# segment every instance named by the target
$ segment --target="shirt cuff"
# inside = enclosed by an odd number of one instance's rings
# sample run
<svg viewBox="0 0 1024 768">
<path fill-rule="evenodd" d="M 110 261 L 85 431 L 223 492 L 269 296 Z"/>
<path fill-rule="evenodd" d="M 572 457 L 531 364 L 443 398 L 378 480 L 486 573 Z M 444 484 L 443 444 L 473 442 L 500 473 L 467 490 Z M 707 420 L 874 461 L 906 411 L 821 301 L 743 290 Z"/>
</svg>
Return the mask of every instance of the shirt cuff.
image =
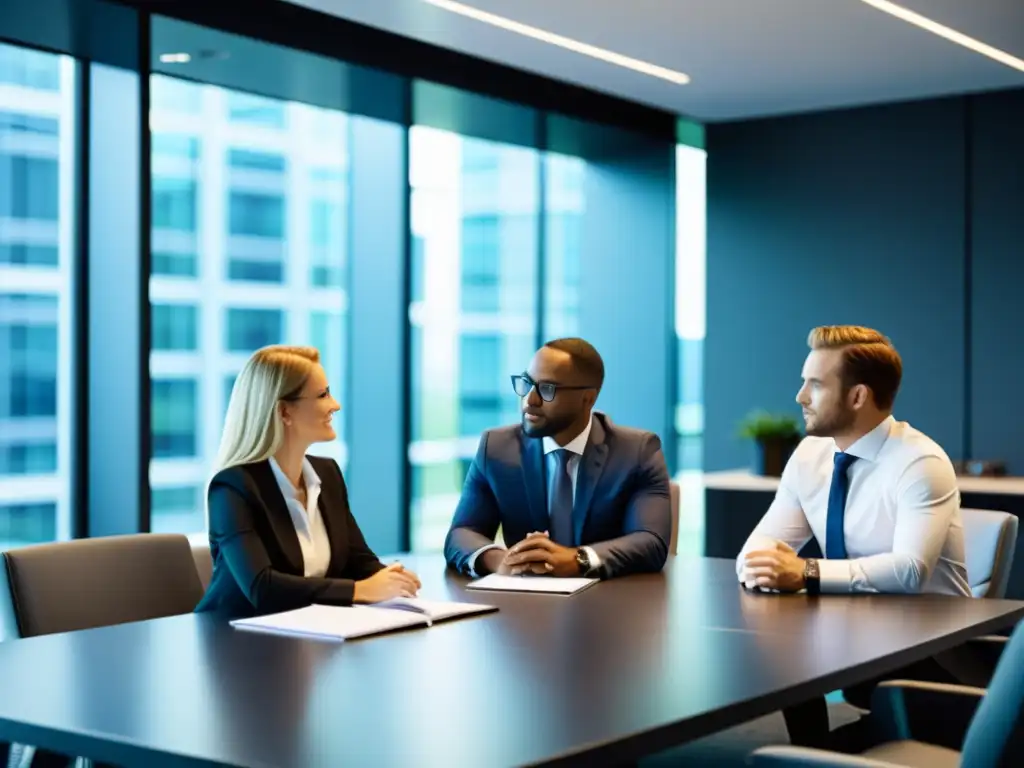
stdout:
<svg viewBox="0 0 1024 768">
<path fill-rule="evenodd" d="M 467 563 L 468 572 L 471 577 L 475 578 L 479 577 L 475 569 L 475 565 L 478 557 L 485 552 L 492 549 L 503 549 L 496 544 L 491 544 L 480 548 L 471 555 Z"/>
<path fill-rule="evenodd" d="M 849 593 L 851 589 L 851 572 L 849 560 L 840 560 L 818 559 L 820 579 L 820 589 L 822 593 Z"/>
<path fill-rule="evenodd" d="M 591 566 L 589 571 L 583 576 L 590 578 L 600 577 L 602 564 L 600 558 L 594 549 L 588 546 L 581 547 L 586 553 Z"/>
</svg>

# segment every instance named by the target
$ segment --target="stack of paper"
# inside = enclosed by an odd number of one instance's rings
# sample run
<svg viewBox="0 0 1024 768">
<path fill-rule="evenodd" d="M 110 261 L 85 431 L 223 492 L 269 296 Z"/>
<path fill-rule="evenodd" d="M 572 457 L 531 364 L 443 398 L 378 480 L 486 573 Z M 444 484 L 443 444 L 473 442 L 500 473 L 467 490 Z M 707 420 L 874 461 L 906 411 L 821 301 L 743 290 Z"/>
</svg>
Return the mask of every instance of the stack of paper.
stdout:
<svg viewBox="0 0 1024 768">
<path fill-rule="evenodd" d="M 430 627 L 434 622 L 497 611 L 497 607 L 467 603 L 441 602 L 413 599 L 398 598 L 378 605 L 345 607 L 324 605 L 313 605 L 299 609 L 255 617 L 230 621 L 231 625 L 239 629 L 314 638 L 343 640 L 415 627 Z"/>
<path fill-rule="evenodd" d="M 503 591 L 546 593 L 562 595 L 570 595 L 575 594 L 597 583 L 600 579 L 588 578 L 563 578 L 547 576 L 510 576 L 495 574 L 490 574 L 467 585 L 468 589 Z"/>
</svg>

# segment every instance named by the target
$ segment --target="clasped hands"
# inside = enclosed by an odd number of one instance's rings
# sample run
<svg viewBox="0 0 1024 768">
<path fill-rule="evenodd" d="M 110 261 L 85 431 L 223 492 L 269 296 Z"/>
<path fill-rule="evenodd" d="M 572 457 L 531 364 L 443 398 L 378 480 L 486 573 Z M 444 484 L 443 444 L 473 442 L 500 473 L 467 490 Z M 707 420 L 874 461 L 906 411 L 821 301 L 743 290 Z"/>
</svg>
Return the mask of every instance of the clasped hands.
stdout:
<svg viewBox="0 0 1024 768">
<path fill-rule="evenodd" d="M 562 546 L 551 540 L 546 532 L 532 532 L 508 550 L 490 549 L 482 555 L 486 568 L 491 572 L 506 575 L 545 575 L 561 577 L 579 576 L 579 570 L 576 560 L 576 548 Z"/>
<path fill-rule="evenodd" d="M 751 551 L 745 554 L 742 581 L 747 588 L 755 586 L 787 592 L 797 592 L 805 587 L 805 560 L 799 557 L 794 549 L 783 542 L 776 542 L 774 549 L 760 549 Z"/>
</svg>

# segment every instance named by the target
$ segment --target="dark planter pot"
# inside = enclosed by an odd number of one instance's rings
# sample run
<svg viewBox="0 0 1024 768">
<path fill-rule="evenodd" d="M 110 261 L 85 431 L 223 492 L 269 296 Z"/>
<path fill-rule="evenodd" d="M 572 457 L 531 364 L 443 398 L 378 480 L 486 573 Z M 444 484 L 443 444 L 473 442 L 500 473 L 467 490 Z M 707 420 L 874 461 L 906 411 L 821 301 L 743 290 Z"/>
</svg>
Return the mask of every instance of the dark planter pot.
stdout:
<svg viewBox="0 0 1024 768">
<path fill-rule="evenodd" d="M 757 475 L 777 477 L 781 475 L 785 466 L 796 447 L 800 441 L 800 437 L 795 438 L 758 440 L 754 440 L 754 459 L 752 469 L 753 473 Z"/>
</svg>

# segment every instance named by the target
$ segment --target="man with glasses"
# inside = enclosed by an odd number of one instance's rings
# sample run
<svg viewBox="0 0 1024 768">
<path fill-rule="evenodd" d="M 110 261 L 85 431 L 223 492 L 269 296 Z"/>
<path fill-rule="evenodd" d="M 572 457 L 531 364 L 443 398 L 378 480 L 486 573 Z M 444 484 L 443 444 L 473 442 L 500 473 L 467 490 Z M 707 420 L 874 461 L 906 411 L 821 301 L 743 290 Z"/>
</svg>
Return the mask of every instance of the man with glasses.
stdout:
<svg viewBox="0 0 1024 768">
<path fill-rule="evenodd" d="M 669 474 L 657 434 L 615 425 L 604 414 L 592 412 L 604 379 L 604 363 L 595 348 L 583 339 L 569 338 L 548 342 L 534 356 L 526 372 L 511 377 L 514 391 L 521 399 L 522 424 L 489 430 L 483 434 L 444 546 L 448 565 L 473 577 L 491 573 L 610 578 L 631 573 L 660 571 L 666 560 L 671 531 Z M 499 527 L 508 549 L 494 543 Z"/>
</svg>

